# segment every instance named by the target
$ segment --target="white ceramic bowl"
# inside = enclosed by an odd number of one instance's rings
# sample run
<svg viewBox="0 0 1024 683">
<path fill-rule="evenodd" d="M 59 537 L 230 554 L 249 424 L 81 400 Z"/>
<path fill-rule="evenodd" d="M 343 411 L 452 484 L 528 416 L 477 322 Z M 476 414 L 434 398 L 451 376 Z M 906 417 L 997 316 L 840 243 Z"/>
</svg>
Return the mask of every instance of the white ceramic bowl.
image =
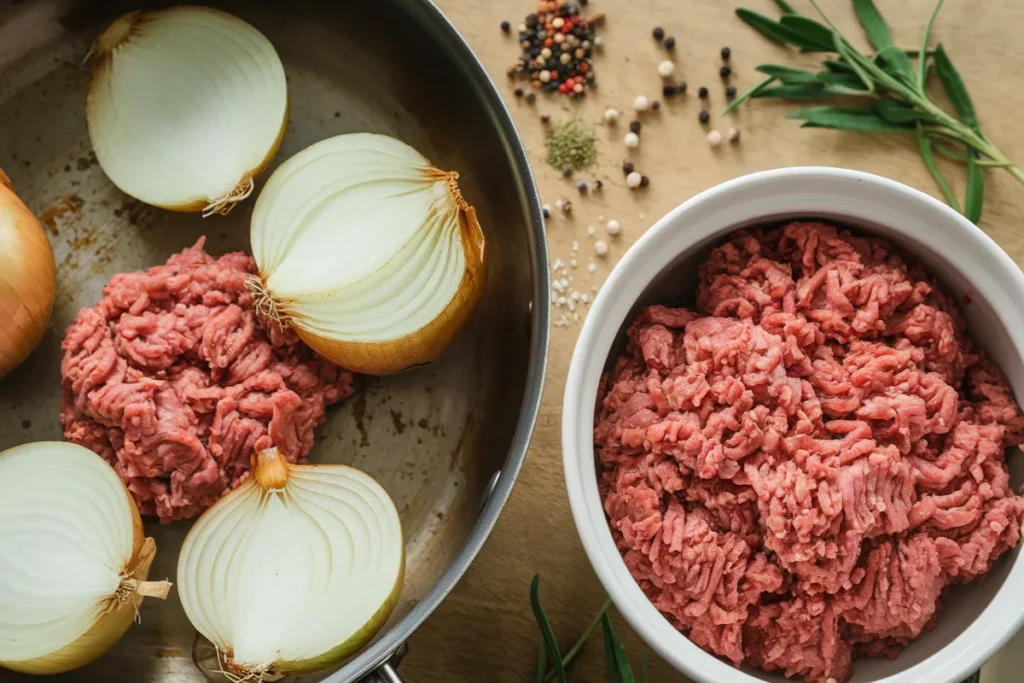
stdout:
<svg viewBox="0 0 1024 683">
<path fill-rule="evenodd" d="M 970 334 L 1006 373 L 1018 400 L 1024 395 L 1024 273 L 986 234 L 944 204 L 912 188 L 878 176 L 836 168 L 809 167 L 774 170 L 741 177 L 708 190 L 678 206 L 637 241 L 616 266 L 591 307 L 573 355 L 565 391 L 562 420 L 564 471 L 574 519 L 589 559 L 617 608 L 647 643 L 675 668 L 701 683 L 781 682 L 787 679 L 750 668 L 737 669 L 699 648 L 674 628 L 648 600 L 629 573 L 614 544 L 598 493 L 593 443 L 593 424 L 598 382 L 610 356 L 623 348 L 623 330 L 644 305 L 668 301 L 696 288 L 696 266 L 725 235 L 741 227 L 802 217 L 820 217 L 889 239 L 920 259 L 956 299 L 972 302 L 964 308 Z M 1016 632 L 1024 620 L 1024 562 L 1018 549 L 1002 558 L 984 581 L 952 589 L 939 613 L 936 628 L 917 639 L 894 660 L 857 657 L 851 683 L 957 683 L 976 671 Z M 1024 455 L 1010 458 L 1011 479 L 1017 491 L 1024 480 Z"/>
</svg>

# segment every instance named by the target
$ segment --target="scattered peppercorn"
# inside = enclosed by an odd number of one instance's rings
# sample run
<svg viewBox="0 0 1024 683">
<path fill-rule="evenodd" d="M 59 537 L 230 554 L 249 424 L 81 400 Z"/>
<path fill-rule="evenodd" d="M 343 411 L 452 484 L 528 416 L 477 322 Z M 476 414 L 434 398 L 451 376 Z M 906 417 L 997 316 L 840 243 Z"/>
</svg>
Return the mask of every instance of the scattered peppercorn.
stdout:
<svg viewBox="0 0 1024 683">
<path fill-rule="evenodd" d="M 623 161 L 622 168 L 624 175 L 627 175 L 634 171 L 634 164 L 629 161 Z"/>
<path fill-rule="evenodd" d="M 736 97 L 737 91 L 736 87 L 733 85 L 728 85 L 725 90 L 726 96 L 730 100 Z"/>
<path fill-rule="evenodd" d="M 687 91 L 687 83 L 684 81 L 682 81 L 676 85 L 676 90 L 678 94 L 685 94 Z"/>
<path fill-rule="evenodd" d="M 641 122 L 637 120 L 632 120 L 629 125 L 629 129 L 632 133 L 639 134 L 641 130 Z"/>
<path fill-rule="evenodd" d="M 640 183 L 640 187 L 643 188 L 648 186 L 650 182 L 649 178 L 645 175 L 642 175 Z"/>
<path fill-rule="evenodd" d="M 581 181 L 577 184 L 577 188 L 580 194 L 587 194 L 589 187 L 586 181 Z"/>
<path fill-rule="evenodd" d="M 710 146 L 714 147 L 718 147 L 721 143 L 723 139 L 722 135 L 719 131 L 715 130 L 711 130 L 707 135 L 707 140 Z"/>
<path fill-rule="evenodd" d="M 531 91 L 525 94 L 525 101 L 529 104 L 533 104 L 536 99 L 535 93 Z"/>
<path fill-rule="evenodd" d="M 707 87 L 701 86 L 698 91 L 698 96 L 702 99 L 706 99 L 708 96 L 708 91 Z"/>
<path fill-rule="evenodd" d="M 573 169 L 571 165 L 566 165 L 561 168 L 562 175 L 566 177 L 570 177 L 573 173 Z"/>
<path fill-rule="evenodd" d="M 721 78 L 725 79 L 730 77 L 732 72 L 730 66 L 722 66 L 720 69 L 720 74 Z"/>
<path fill-rule="evenodd" d="M 676 39 L 671 36 L 667 36 L 664 41 L 663 44 L 666 49 L 670 50 L 674 49 L 676 43 Z"/>
<path fill-rule="evenodd" d="M 513 92 L 514 95 L 518 98 L 518 97 L 522 97 L 524 95 L 524 91 L 522 87 L 516 87 Z"/>
<path fill-rule="evenodd" d="M 567 215 L 571 214 L 572 210 L 572 205 L 570 199 L 561 200 L 561 209 L 563 213 Z"/>
<path fill-rule="evenodd" d="M 637 148 L 640 143 L 640 138 L 636 133 L 630 132 L 625 134 L 624 139 L 624 143 L 627 148 Z"/>
<path fill-rule="evenodd" d="M 656 111 L 660 108 L 660 101 L 656 99 L 655 99 L 651 101 L 650 106 L 651 110 Z"/>
<path fill-rule="evenodd" d="M 662 90 L 664 97 L 671 97 L 675 95 L 677 91 L 677 86 L 670 84 L 664 84 Z"/>
<path fill-rule="evenodd" d="M 664 39 L 665 35 L 664 30 L 660 27 L 655 27 L 652 31 L 652 35 L 655 40 L 660 41 Z"/>
<path fill-rule="evenodd" d="M 699 117 L 699 121 L 703 124 L 707 124 L 710 119 L 710 115 L 708 111 L 705 110 L 700 112 Z"/>
<path fill-rule="evenodd" d="M 721 59 L 725 60 L 729 59 L 731 55 L 731 49 L 727 46 L 721 48 Z"/>
<path fill-rule="evenodd" d="M 542 208 L 542 212 L 545 219 L 550 218 L 551 214 L 550 208 L 549 205 L 544 204 Z"/>
<path fill-rule="evenodd" d="M 593 190 L 595 191 L 599 191 L 602 189 L 603 185 L 602 181 L 596 178 L 593 182 Z"/>
<path fill-rule="evenodd" d="M 639 172 L 633 171 L 626 176 L 626 183 L 628 188 L 634 189 L 640 186 L 642 181 L 642 177 Z"/>
<path fill-rule="evenodd" d="M 540 121 L 544 124 L 549 124 L 551 119 L 550 120 L 550 115 L 546 113 L 540 115 Z"/>
<path fill-rule="evenodd" d="M 500 28 L 502 32 L 507 33 L 511 30 L 511 26 L 509 22 L 507 21 L 502 21 L 500 24 Z"/>
</svg>

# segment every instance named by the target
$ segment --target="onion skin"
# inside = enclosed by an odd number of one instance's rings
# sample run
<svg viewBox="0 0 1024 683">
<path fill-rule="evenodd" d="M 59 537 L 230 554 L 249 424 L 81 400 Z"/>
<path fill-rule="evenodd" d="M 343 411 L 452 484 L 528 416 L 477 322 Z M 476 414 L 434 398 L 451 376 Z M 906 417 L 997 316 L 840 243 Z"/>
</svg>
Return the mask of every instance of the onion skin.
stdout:
<svg viewBox="0 0 1024 683">
<path fill-rule="evenodd" d="M 457 293 L 442 312 L 430 323 L 403 338 L 373 342 L 349 341 L 327 338 L 294 326 L 295 331 L 306 344 L 333 363 L 358 373 L 383 376 L 395 374 L 416 366 L 434 362 L 450 345 L 475 312 L 483 295 L 487 277 L 485 239 L 474 208 L 466 205 L 459 195 L 460 204 L 466 207 L 459 211 L 460 230 L 466 259 L 465 271 Z"/>
<path fill-rule="evenodd" d="M 0 380 L 24 360 L 39 343 L 45 331 L 52 309 L 56 285 L 54 256 L 44 230 L 33 214 L 14 192 L 7 176 L 0 169 L 0 319 L 3 323 L 0 327 Z"/>
<path fill-rule="evenodd" d="M 117 49 L 127 43 L 144 29 L 146 23 L 151 21 L 162 13 L 176 11 L 180 9 L 190 9 L 190 5 L 157 10 L 134 10 L 119 17 L 94 42 L 91 57 L 92 77 L 87 91 L 86 102 L 87 122 L 91 128 L 94 117 L 94 88 L 105 84 L 108 71 L 112 68 L 113 57 Z M 290 115 L 290 94 L 286 94 L 285 107 L 280 129 L 275 140 L 264 158 L 241 177 L 233 192 L 240 192 L 254 183 L 256 178 L 265 171 L 279 151 L 284 139 Z M 207 212 L 220 198 L 206 197 L 179 204 L 154 204 L 159 207 L 170 211 L 190 213 Z M 231 201 L 212 213 L 227 214 L 237 201 L 248 196 L 248 191 L 239 200 Z M 123 193 L 131 195 L 111 178 L 111 180 Z"/>
<path fill-rule="evenodd" d="M 118 603 L 112 596 L 110 600 L 110 610 L 98 619 L 91 628 L 73 642 L 47 655 L 27 660 L 0 662 L 0 666 L 21 673 L 36 675 L 50 675 L 64 673 L 84 666 L 96 660 L 112 648 L 134 622 L 143 598 L 138 592 L 129 599 Z M 133 557 L 127 568 L 126 576 L 141 583 L 147 579 L 156 551 L 155 539 L 144 537 L 143 524 L 134 501 L 125 487 L 125 494 L 129 501 L 132 513 L 133 537 Z"/>
</svg>

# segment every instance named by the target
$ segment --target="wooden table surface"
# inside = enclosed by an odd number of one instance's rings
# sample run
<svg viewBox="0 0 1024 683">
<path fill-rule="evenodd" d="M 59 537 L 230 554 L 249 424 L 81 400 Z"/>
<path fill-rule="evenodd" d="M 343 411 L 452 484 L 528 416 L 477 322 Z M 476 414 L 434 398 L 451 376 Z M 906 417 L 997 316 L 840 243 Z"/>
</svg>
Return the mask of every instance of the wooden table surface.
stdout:
<svg viewBox="0 0 1024 683">
<path fill-rule="evenodd" d="M 716 118 L 724 103 L 724 88 L 718 74 L 721 46 L 732 47 L 733 81 L 741 91 L 757 80 L 757 63 L 791 63 L 800 57 L 759 37 L 733 15 L 738 5 L 775 15 L 772 0 L 591 0 L 587 13 L 605 12 L 605 47 L 593 60 L 600 88 L 579 103 L 556 95 L 540 95 L 533 106 L 515 98 L 504 68 L 520 55 L 514 29 L 533 8 L 532 0 L 436 0 L 485 64 L 504 96 L 530 154 L 543 200 L 553 205 L 560 196 L 573 199 L 572 219 L 556 215 L 547 223 L 551 257 L 569 261 L 573 241 L 580 243 L 574 285 L 580 292 L 599 285 L 628 246 L 662 215 L 697 192 L 744 173 L 785 166 L 832 165 L 878 173 L 940 196 L 911 139 L 902 136 L 803 130 L 782 115 L 794 106 L 759 100 L 725 120 Z M 539 420 L 525 467 L 491 538 L 453 593 L 412 639 L 402 672 L 409 683 L 532 681 L 539 638 L 527 597 L 533 574 L 542 576 L 542 598 L 563 648 L 581 633 L 605 597 L 584 553 L 571 518 L 562 475 L 560 443 L 560 411 L 565 377 L 580 323 L 553 328 L 547 384 Z M 1009 158 L 1024 161 L 1024 141 L 1018 127 L 1024 116 L 1024 51 L 1020 46 L 1024 4 L 1018 0 L 947 0 L 932 35 L 946 47 L 968 86 L 988 136 Z M 573 114 L 595 123 L 608 105 L 626 113 L 636 94 L 663 99 L 656 67 L 667 55 L 650 37 L 656 24 L 677 38 L 674 61 L 691 94 L 664 102 L 661 111 L 644 116 L 641 147 L 629 155 L 621 141 L 629 115 L 613 130 L 598 125 L 600 160 L 594 170 L 567 181 L 544 161 L 544 128 L 538 115 L 548 112 L 554 120 Z M 1019 264 L 1024 263 L 1024 188 L 1002 170 L 988 172 L 983 227 Z M 896 44 L 916 46 L 935 0 L 875 0 L 889 21 Z M 695 90 L 702 84 L 711 90 L 712 128 L 738 127 L 742 133 L 740 144 L 711 149 L 696 118 L 702 107 Z M 569 678 L 594 683 L 606 680 L 599 633 Z M 848 0 L 824 0 L 820 3 L 849 37 L 860 37 Z M 628 191 L 619 166 L 628 157 L 652 180 L 646 191 Z M 594 258 L 586 226 L 594 225 L 611 246 L 606 259 Z M 652 656 L 651 681 L 681 681 L 686 679 Z M 574 185 L 580 179 L 601 178 L 605 189 L 598 196 L 580 197 Z M 617 617 L 618 628 L 633 659 L 638 661 L 644 646 Z M 624 230 L 617 240 L 606 237 L 598 218 L 619 220 Z M 963 173 L 948 166 L 956 190 L 962 197 Z M 511 21 L 514 31 L 507 37 L 498 30 L 501 20 Z M 583 266 L 592 260 L 599 264 L 593 276 Z M 808 0 L 791 0 L 801 10 Z"/>
</svg>

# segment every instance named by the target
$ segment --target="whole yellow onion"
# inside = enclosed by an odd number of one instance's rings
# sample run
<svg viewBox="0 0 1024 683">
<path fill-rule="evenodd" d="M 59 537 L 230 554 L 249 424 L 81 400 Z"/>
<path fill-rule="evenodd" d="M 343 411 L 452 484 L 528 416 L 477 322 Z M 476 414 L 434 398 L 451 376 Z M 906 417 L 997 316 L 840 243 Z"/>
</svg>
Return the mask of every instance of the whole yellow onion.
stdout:
<svg viewBox="0 0 1024 683">
<path fill-rule="evenodd" d="M 55 264 L 52 250 L 42 227 L 32 213 L 14 192 L 7 176 L 0 169 L 0 319 L 3 323 L 0 327 L 0 380 L 24 360 L 41 340 L 51 312 L 55 290 Z"/>
</svg>

